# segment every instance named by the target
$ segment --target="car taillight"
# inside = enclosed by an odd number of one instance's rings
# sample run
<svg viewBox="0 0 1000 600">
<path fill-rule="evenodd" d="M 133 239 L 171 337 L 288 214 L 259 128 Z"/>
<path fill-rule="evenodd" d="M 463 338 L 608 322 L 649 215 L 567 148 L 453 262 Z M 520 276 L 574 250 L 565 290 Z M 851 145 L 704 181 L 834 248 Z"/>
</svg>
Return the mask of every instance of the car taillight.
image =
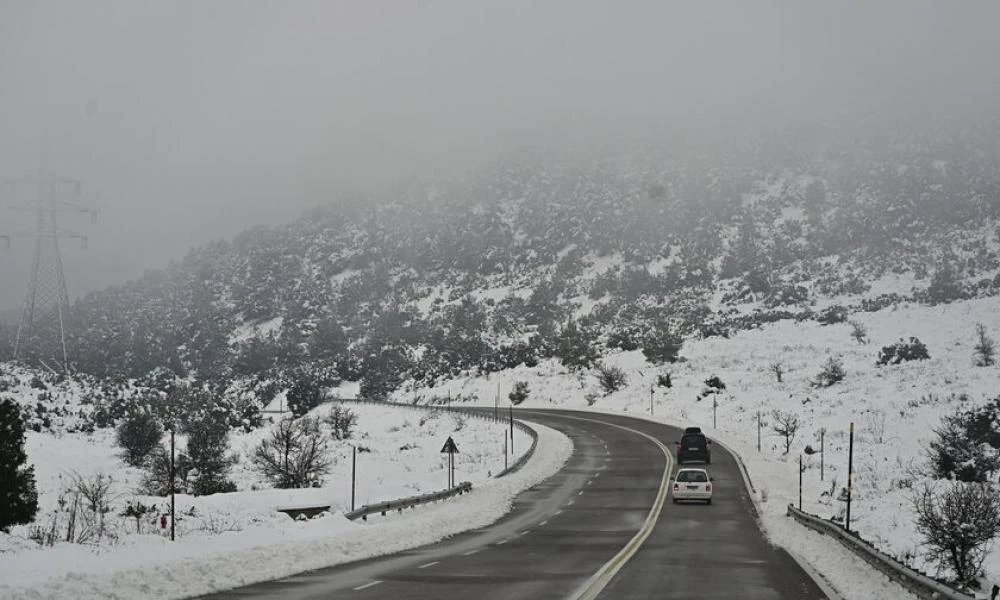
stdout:
<svg viewBox="0 0 1000 600">
<path fill-rule="evenodd" d="M 706 484 L 705 490 L 709 492 L 713 491 L 712 490 L 712 486 L 709 482 L 709 484 Z"/>
<path fill-rule="evenodd" d="M 679 490 L 679 485 L 675 483 L 673 487 L 674 491 Z"/>
</svg>

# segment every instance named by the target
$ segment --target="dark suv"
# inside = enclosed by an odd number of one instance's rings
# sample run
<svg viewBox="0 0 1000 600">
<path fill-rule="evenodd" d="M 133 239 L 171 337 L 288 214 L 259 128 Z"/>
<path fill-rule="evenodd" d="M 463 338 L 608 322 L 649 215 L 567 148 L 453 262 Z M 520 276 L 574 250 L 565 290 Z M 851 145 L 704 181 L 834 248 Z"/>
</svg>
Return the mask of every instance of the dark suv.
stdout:
<svg viewBox="0 0 1000 600">
<path fill-rule="evenodd" d="M 712 443 L 701 433 L 688 433 L 687 429 L 680 441 L 676 442 L 677 446 L 677 463 L 682 464 L 690 462 L 703 462 L 706 464 L 711 464 L 711 454 L 709 446 Z"/>
</svg>

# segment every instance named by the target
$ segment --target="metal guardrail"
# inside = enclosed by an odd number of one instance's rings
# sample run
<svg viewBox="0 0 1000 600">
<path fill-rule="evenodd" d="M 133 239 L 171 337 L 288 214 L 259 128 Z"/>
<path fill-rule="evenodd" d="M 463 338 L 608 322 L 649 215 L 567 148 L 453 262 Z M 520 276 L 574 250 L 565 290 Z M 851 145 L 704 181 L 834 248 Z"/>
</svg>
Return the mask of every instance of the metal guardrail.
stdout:
<svg viewBox="0 0 1000 600">
<path fill-rule="evenodd" d="M 918 572 L 881 552 L 863 539 L 848 532 L 838 525 L 811 514 L 801 511 L 789 504 L 786 513 L 800 523 L 822 534 L 831 536 L 875 568 L 910 591 L 923 600 L 976 600 L 972 597 Z"/>
<path fill-rule="evenodd" d="M 401 511 L 406 508 L 410 508 L 420 505 L 441 500 L 472 491 L 472 482 L 462 482 L 456 486 L 446 490 L 408 497 L 363 506 L 356 510 L 345 513 L 344 516 L 350 520 L 355 520 L 359 517 L 366 521 L 368 515 L 379 513 L 383 516 L 389 511 L 394 510 Z"/>
<path fill-rule="evenodd" d="M 446 490 L 362 506 L 361 508 L 345 513 L 345 517 L 352 521 L 360 517 L 367 522 L 367 515 L 378 513 L 384 516 L 390 510 L 402 511 L 404 509 L 470 492 L 472 488 L 471 482 L 463 482 L 458 485 Z M 487 412 L 461 407 L 416 405 L 363 399 L 350 399 L 334 398 L 325 403 L 355 403 L 401 407 L 429 412 L 440 411 L 463 414 L 485 420 L 493 421 L 495 419 Z M 538 441 L 538 435 L 535 430 L 516 420 L 514 426 L 528 434 L 532 439 L 531 447 L 516 461 L 494 477 L 499 478 L 521 469 L 534 454 Z M 323 506 L 277 509 L 293 518 L 311 518 L 330 509 L 330 505 Z"/>
<path fill-rule="evenodd" d="M 465 407 L 456 407 L 449 405 L 422 405 L 373 400 L 358 398 L 349 399 L 335 398 L 327 401 L 327 403 L 354 403 L 374 405 L 385 405 L 431 412 L 440 411 L 452 413 L 459 413 L 486 421 L 492 421 L 496 420 L 489 414 L 489 408 L 476 409 Z M 538 435 L 534 429 L 515 419 L 514 426 L 531 437 L 532 441 L 528 451 L 505 469 L 493 477 L 498 478 L 508 475 L 521 469 L 533 455 L 536 449 L 538 441 Z M 506 420 L 501 414 L 501 421 Z"/>
<path fill-rule="evenodd" d="M 527 433 L 532 438 L 532 442 L 528 451 L 520 457 L 512 464 L 493 477 L 497 478 L 501 478 L 522 468 L 532 457 L 536 449 L 538 441 L 538 435 L 535 430 L 520 422 L 515 420 L 514 423 L 515 427 Z"/>
</svg>

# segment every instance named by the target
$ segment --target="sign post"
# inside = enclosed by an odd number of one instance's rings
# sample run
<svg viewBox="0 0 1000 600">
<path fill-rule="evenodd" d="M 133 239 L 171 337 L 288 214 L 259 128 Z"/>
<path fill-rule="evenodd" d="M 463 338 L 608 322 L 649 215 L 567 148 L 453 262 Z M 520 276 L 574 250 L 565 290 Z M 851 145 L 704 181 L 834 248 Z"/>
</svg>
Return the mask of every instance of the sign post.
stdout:
<svg viewBox="0 0 1000 600">
<path fill-rule="evenodd" d="M 448 453 L 449 457 L 448 472 L 448 489 L 454 488 L 454 454 L 458 452 L 457 447 L 452 437 L 449 436 L 441 450 L 442 453 Z"/>
</svg>

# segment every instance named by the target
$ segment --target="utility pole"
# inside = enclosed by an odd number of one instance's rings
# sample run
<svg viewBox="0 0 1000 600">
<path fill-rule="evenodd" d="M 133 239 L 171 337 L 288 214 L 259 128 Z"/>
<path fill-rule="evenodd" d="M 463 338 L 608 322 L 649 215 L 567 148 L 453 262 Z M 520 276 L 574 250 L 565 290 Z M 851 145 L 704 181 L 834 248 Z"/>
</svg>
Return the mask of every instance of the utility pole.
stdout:
<svg viewBox="0 0 1000 600">
<path fill-rule="evenodd" d="M 717 429 L 717 408 L 718 404 L 717 399 L 713 393 L 713 429 Z"/>
<path fill-rule="evenodd" d="M 653 402 L 654 398 L 654 388 L 652 384 L 650 387 L 650 415 L 653 416 L 654 412 L 654 406 Z"/>
<path fill-rule="evenodd" d="M 824 449 L 825 428 L 820 428 L 820 453 L 821 481 L 824 481 L 824 464 L 825 454 Z"/>
<path fill-rule="evenodd" d="M 96 222 L 96 211 L 82 204 L 58 199 L 58 193 L 61 188 L 72 187 L 75 196 L 81 196 L 81 181 L 53 174 L 47 170 L 47 147 L 43 153 L 42 164 L 38 174 L 7 181 L 13 190 L 14 203 L 4 206 L 8 209 L 35 213 L 35 228 L 0 233 L 0 240 L 8 249 L 12 238 L 29 238 L 34 240 L 34 250 L 27 292 L 15 340 L 13 359 L 38 363 L 52 371 L 68 372 L 69 364 L 65 332 L 69 301 L 59 243 L 59 239 L 80 239 L 82 249 L 87 247 L 87 236 L 58 227 L 57 214 L 70 212 L 89 214 L 92 222 Z M 30 186 L 37 188 L 34 202 L 19 203 L 17 199 L 19 188 Z"/>
<path fill-rule="evenodd" d="M 761 415 L 759 409 L 756 414 L 757 420 L 757 450 L 759 454 L 761 451 Z"/>
<path fill-rule="evenodd" d="M 852 491 L 853 469 L 853 451 L 854 429 L 854 423 L 850 422 L 849 447 L 849 458 L 848 471 L 847 494 L 846 517 L 844 526 L 847 531 L 850 532 L 850 523 L 851 509 Z"/>
<path fill-rule="evenodd" d="M 172 424 L 170 432 L 170 445 L 171 449 L 170 462 L 170 513 L 171 535 L 171 541 L 175 541 L 175 482 L 176 478 L 175 465 L 175 428 Z"/>
<path fill-rule="evenodd" d="M 799 456 L 798 467 L 799 472 L 798 475 L 798 508 L 801 512 L 802 508 L 802 499 L 803 469 L 803 460 L 801 452 Z"/>
<path fill-rule="evenodd" d="M 356 488 L 356 467 L 357 447 L 352 445 L 352 471 L 351 494 L 351 510 L 354 511 L 355 510 Z"/>
<path fill-rule="evenodd" d="M 512 455 L 514 452 L 514 430 L 513 409 L 513 405 L 512 403 L 509 409 L 510 433 L 510 438 L 511 442 L 510 446 Z"/>
</svg>

